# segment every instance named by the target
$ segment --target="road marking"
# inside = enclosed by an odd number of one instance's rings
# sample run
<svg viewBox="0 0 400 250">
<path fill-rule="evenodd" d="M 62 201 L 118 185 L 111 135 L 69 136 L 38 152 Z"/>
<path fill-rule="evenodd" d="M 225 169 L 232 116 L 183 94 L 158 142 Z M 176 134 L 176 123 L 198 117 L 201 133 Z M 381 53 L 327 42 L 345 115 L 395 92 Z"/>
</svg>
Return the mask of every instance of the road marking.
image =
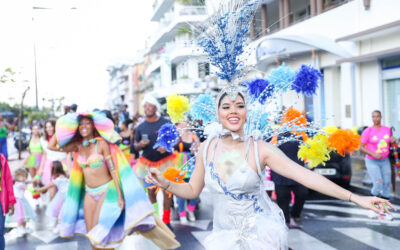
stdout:
<svg viewBox="0 0 400 250">
<path fill-rule="evenodd" d="M 352 228 L 335 228 L 333 229 L 343 234 L 356 240 L 360 241 L 365 244 L 378 249 L 394 249 L 396 245 L 398 248 L 400 245 L 400 240 L 398 240 L 389 236 L 385 235 L 381 233 L 365 227 L 356 227 Z"/>
<path fill-rule="evenodd" d="M 117 250 L 159 250 L 159 248 L 150 240 L 141 235 L 136 234 L 132 234 L 132 235 L 126 237 L 120 246 L 115 249 Z"/>
<path fill-rule="evenodd" d="M 333 250 L 337 249 L 325 243 L 306 233 L 301 230 L 289 230 L 288 240 L 289 242 L 289 247 L 293 249 L 294 250 L 316 250 L 314 249 L 323 250 Z"/>
<path fill-rule="evenodd" d="M 176 225 L 174 224 L 185 226 L 189 226 L 205 231 L 207 231 L 211 220 L 197 220 L 193 222 L 188 221 L 187 223 L 180 223 L 179 219 L 178 221 L 171 221 L 171 224 Z"/>
<path fill-rule="evenodd" d="M 346 201 L 338 200 L 308 200 L 307 199 L 306 204 L 314 204 L 335 203 L 339 205 L 350 205 L 350 206 L 355 208 L 359 208 L 359 207 L 350 202 Z M 398 210 L 400 210 L 400 206 L 399 205 L 391 204 Z"/>
<path fill-rule="evenodd" d="M 40 245 L 35 248 L 37 250 L 57 250 L 61 249 L 76 250 L 78 249 L 78 242 L 74 241 L 73 242 L 69 242 L 61 243 L 54 244 Z"/>
<path fill-rule="evenodd" d="M 314 220 L 326 221 L 341 222 L 348 223 L 361 222 L 372 225 L 383 225 L 393 227 L 398 227 L 400 226 L 400 222 L 399 220 L 393 221 L 386 221 L 378 219 L 362 218 L 348 217 L 344 217 L 328 215 L 329 216 L 309 217 L 307 218 Z M 307 215 L 307 213 L 304 214 Z"/>
<path fill-rule="evenodd" d="M 48 230 L 41 230 L 39 231 L 35 231 L 31 233 L 31 237 L 32 236 L 44 242 L 45 243 L 49 243 L 55 239 L 59 237 L 59 235 L 57 234 L 55 234 Z"/>
<path fill-rule="evenodd" d="M 332 206 L 326 205 L 309 204 L 305 204 L 304 207 L 305 209 L 318 210 L 324 211 L 341 212 L 349 214 L 361 215 L 368 216 L 369 210 L 364 209 L 356 207 L 353 208 L 349 207 Z M 400 220 L 400 214 L 395 212 L 390 213 L 392 214 L 393 218 L 399 218 Z"/>
<path fill-rule="evenodd" d="M 191 233 L 204 248 L 206 246 L 203 244 L 205 241 L 206 237 L 212 233 L 212 231 L 193 231 L 195 232 L 191 232 Z"/>
</svg>

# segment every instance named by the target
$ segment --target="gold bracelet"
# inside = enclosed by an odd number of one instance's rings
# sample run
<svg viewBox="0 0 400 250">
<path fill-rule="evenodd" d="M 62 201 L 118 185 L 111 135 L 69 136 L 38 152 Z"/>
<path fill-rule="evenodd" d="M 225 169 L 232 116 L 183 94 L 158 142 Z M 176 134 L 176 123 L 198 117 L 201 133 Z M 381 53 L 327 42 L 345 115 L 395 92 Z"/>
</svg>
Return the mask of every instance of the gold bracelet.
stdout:
<svg viewBox="0 0 400 250">
<path fill-rule="evenodd" d="M 351 202 L 351 198 L 353 193 L 351 191 L 348 201 Z"/>
</svg>

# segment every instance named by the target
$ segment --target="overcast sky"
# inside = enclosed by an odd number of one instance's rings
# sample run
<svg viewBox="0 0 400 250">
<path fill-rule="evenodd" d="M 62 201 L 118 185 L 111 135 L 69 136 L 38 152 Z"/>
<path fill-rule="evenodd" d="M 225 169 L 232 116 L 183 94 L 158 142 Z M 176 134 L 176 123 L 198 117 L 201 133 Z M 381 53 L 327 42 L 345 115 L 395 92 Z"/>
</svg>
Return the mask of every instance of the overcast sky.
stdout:
<svg viewBox="0 0 400 250">
<path fill-rule="evenodd" d="M 147 37 L 157 25 L 149 22 L 152 12 L 152 0 L 6 0 L 0 0 L 0 72 L 9 66 L 21 73 L 17 80 L 29 82 L 5 86 L 0 85 L 0 101 L 9 102 L 14 97 L 14 102 L 18 100 L 23 86 L 27 84 L 31 86 L 25 103 L 35 105 L 34 76 L 34 43 L 36 47 L 36 54 L 39 100 L 39 106 L 43 105 L 42 98 L 57 98 L 63 96 L 67 99 L 65 104 L 76 103 L 80 106 L 79 110 L 90 110 L 96 107 L 102 108 L 106 102 L 108 75 L 106 69 L 108 65 L 126 62 L 133 58 L 137 50 L 143 48 Z M 33 7 L 46 8 L 34 10 Z"/>
</svg>

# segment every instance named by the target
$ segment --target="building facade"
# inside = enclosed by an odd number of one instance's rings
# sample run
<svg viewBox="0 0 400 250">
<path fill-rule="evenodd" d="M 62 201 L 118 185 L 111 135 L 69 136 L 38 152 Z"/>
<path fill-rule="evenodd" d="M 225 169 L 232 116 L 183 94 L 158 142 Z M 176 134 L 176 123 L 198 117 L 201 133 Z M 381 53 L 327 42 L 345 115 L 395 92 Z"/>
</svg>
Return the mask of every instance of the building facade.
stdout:
<svg viewBox="0 0 400 250">
<path fill-rule="evenodd" d="M 400 1 L 392 0 L 268 0 L 262 2 L 252 26 L 251 37 L 254 41 L 249 45 L 254 48 L 254 66 L 266 75 L 283 62 L 295 69 L 303 63 L 310 64 L 319 69 L 323 74 L 320 87 L 316 96 L 312 98 L 306 98 L 300 97 L 293 93 L 289 93 L 281 98 L 282 104 L 293 103 L 293 99 L 297 99 L 297 108 L 306 110 L 313 119 L 323 125 L 334 125 L 346 128 L 350 128 L 357 125 L 371 125 L 371 112 L 376 109 L 383 111 L 384 124 L 400 129 L 400 102 L 397 97 L 400 90 L 400 17 L 397 12 L 400 8 Z"/>
<path fill-rule="evenodd" d="M 196 26 L 208 18 L 205 1 L 199 0 L 156 0 L 153 5 L 154 12 L 151 21 L 158 22 L 158 27 L 150 38 L 149 37 L 147 52 L 149 59 L 145 74 L 145 80 L 150 93 L 160 100 L 173 93 L 188 95 L 201 93 L 204 90 L 209 72 L 209 65 L 205 56 L 194 40 L 196 33 Z"/>
</svg>

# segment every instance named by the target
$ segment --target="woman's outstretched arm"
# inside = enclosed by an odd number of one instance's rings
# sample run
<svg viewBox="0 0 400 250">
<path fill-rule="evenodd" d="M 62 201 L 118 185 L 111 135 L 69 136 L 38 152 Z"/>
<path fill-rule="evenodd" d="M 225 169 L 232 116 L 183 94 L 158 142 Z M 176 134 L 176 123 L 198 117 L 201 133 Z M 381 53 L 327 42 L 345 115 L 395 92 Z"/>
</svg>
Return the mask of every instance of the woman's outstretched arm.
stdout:
<svg viewBox="0 0 400 250">
<path fill-rule="evenodd" d="M 281 175 L 294 180 L 308 188 L 312 189 L 329 196 L 339 199 L 353 202 L 361 207 L 372 210 L 378 213 L 381 213 L 385 211 L 390 213 L 384 205 L 385 203 L 393 209 L 395 208 L 386 200 L 375 197 L 359 196 L 335 184 L 326 178 L 297 164 L 284 155 L 284 153 L 276 147 L 270 144 L 260 141 L 259 140 L 260 156 L 261 162 L 270 167 L 274 171 Z M 380 206 L 376 209 L 375 205 Z"/>
<path fill-rule="evenodd" d="M 68 144 L 61 148 L 58 145 L 57 137 L 55 136 L 53 136 L 50 140 L 47 147 L 49 150 L 63 152 L 67 153 L 71 152 L 75 152 L 79 150 L 78 146 L 80 143 L 76 141 L 70 142 Z"/>
<path fill-rule="evenodd" d="M 165 179 L 159 170 L 155 168 L 150 168 L 149 173 L 146 177 L 146 182 L 154 184 L 172 193 L 181 198 L 186 199 L 193 199 L 197 198 L 200 194 L 204 186 L 205 169 L 204 168 L 203 156 L 204 144 L 201 144 L 200 149 L 196 157 L 196 161 L 194 170 L 189 183 L 177 183 L 171 182 Z"/>
</svg>

